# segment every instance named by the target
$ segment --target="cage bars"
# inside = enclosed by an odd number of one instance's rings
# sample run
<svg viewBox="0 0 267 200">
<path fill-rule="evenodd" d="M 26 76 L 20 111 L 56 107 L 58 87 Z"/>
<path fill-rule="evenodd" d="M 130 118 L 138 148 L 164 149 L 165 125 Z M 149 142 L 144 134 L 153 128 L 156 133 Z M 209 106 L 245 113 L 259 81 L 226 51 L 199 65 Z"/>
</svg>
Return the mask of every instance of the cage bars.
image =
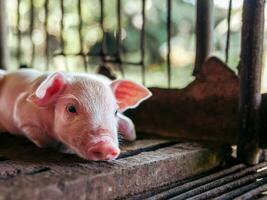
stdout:
<svg viewBox="0 0 267 200">
<path fill-rule="evenodd" d="M 45 0 L 45 19 L 44 23 L 45 37 L 45 50 L 46 64 L 46 68 L 45 66 L 46 71 L 49 70 L 50 59 L 49 54 L 49 41 L 48 26 L 49 9 L 49 0 Z"/>
<path fill-rule="evenodd" d="M 82 4 L 81 0 L 78 0 L 78 5 L 77 3 L 78 9 L 79 24 L 78 26 L 79 42 L 80 48 L 79 53 L 82 59 L 83 63 L 84 70 L 87 72 L 88 71 L 87 68 L 87 63 L 86 58 L 87 57 L 83 56 L 84 49 L 83 42 L 82 27 Z"/>
<path fill-rule="evenodd" d="M 240 136 L 237 151 L 237 155 L 239 160 L 248 164 L 254 164 L 258 162 L 259 154 L 259 109 L 261 101 L 260 87 L 261 73 L 262 62 L 263 44 L 264 18 L 264 10 L 265 0 L 256 0 L 258 1 L 245 0 L 243 6 L 243 20 L 241 42 L 240 71 L 240 86 L 239 109 L 239 120 Z"/>
<path fill-rule="evenodd" d="M 197 0 L 196 9 L 196 50 L 195 63 L 195 67 L 193 73 L 193 75 L 197 75 L 199 72 L 201 67 L 209 55 L 210 54 L 212 39 L 212 34 L 213 20 L 212 22 L 213 14 L 213 0 Z"/>
<path fill-rule="evenodd" d="M 117 27 L 116 40 L 117 50 L 116 55 L 118 64 L 117 64 L 120 71 L 123 77 L 125 76 L 123 68 L 121 64 L 121 37 L 122 39 L 121 30 L 122 29 L 121 22 L 121 0 L 117 0 Z"/>
<path fill-rule="evenodd" d="M 21 39 L 20 23 L 20 6 L 21 0 L 17 0 L 17 22 L 16 26 L 17 38 L 17 49 L 16 56 L 18 64 L 19 68 L 21 64 L 21 41 L 22 37 Z"/>
<path fill-rule="evenodd" d="M 35 55 L 35 44 L 33 40 L 34 23 L 35 13 L 34 7 L 34 3 L 33 0 L 31 0 L 30 3 L 30 28 L 29 33 L 31 41 L 31 49 L 32 49 L 31 53 L 31 57 L 30 66 L 33 66 Z"/>
<path fill-rule="evenodd" d="M 145 46 L 146 38 L 145 40 L 146 14 L 146 0 L 141 0 L 141 8 L 142 24 L 140 32 L 140 57 L 141 57 L 139 61 L 128 61 L 122 59 L 122 24 L 121 22 L 122 16 L 121 0 L 117 0 L 117 9 L 116 7 L 117 17 L 116 48 L 116 53 L 109 53 L 107 49 L 106 32 L 104 22 L 105 14 L 104 10 L 105 4 L 105 0 L 99 0 L 100 8 L 100 14 L 99 23 L 102 34 L 101 48 L 99 52 L 90 52 L 92 51 L 85 52 L 83 45 L 84 42 L 82 32 L 83 27 L 82 18 L 82 4 L 85 3 L 81 0 L 77 0 L 77 8 L 78 19 L 79 23 L 77 29 L 79 37 L 79 41 L 80 45 L 79 52 L 75 53 L 70 53 L 66 52 L 66 42 L 64 39 L 64 17 L 65 13 L 64 4 L 64 0 L 60 0 L 60 12 L 61 10 L 60 27 L 59 36 L 60 50 L 56 52 L 50 52 L 49 46 L 49 42 L 48 21 L 50 12 L 49 11 L 49 0 L 45 0 L 44 6 L 45 16 L 44 22 L 45 48 L 45 70 L 49 70 L 50 58 L 50 53 L 53 56 L 62 56 L 65 58 L 64 61 L 67 71 L 68 69 L 67 63 L 65 59 L 69 56 L 78 56 L 82 58 L 83 62 L 84 70 L 87 71 L 87 57 L 99 57 L 102 65 L 109 64 L 107 63 L 117 65 L 120 72 L 124 77 L 124 70 L 123 65 L 127 65 L 140 66 L 142 74 L 142 81 L 145 85 Z M 34 24 L 35 21 L 34 0 L 30 0 L 30 21 L 29 34 L 31 41 L 32 54 L 29 66 L 34 67 L 33 64 L 36 55 L 35 50 L 35 45 L 33 40 Z M 16 27 L 17 39 L 17 48 L 16 57 L 18 61 L 19 65 L 22 65 L 21 60 L 22 57 L 21 52 L 21 48 L 22 33 L 20 30 L 20 25 L 21 17 L 20 12 L 21 0 L 17 0 L 17 23 Z M 170 77 L 168 74 L 168 80 L 170 83 Z M 167 16 L 168 20 L 170 20 L 170 16 Z M 170 61 L 168 61 L 168 66 L 170 66 Z M 169 41 L 170 32 L 167 40 Z M 168 67 L 168 71 L 170 71 L 170 67 Z M 167 26 L 170 28 L 170 24 Z M 167 10 L 170 11 L 170 8 Z"/>
<path fill-rule="evenodd" d="M 228 12 L 227 17 L 227 33 L 226 40 L 225 55 L 225 63 L 228 64 L 229 54 L 230 41 L 231 33 L 230 35 L 231 31 L 231 20 L 232 4 L 232 0 L 229 0 Z"/>
<path fill-rule="evenodd" d="M 172 2 L 171 0 L 167 0 L 167 69 L 168 85 L 169 89 L 171 86 L 171 18 L 172 14 L 171 16 L 172 8 L 171 10 L 172 6 Z"/>
<path fill-rule="evenodd" d="M 106 54 L 107 54 L 106 39 L 106 34 L 104 24 L 104 0 L 100 0 L 100 22 L 99 20 L 101 31 L 102 29 L 102 39 L 101 46 L 100 55 L 102 63 L 103 64 L 105 64 Z"/>
<path fill-rule="evenodd" d="M 7 42 L 6 31 L 7 33 L 6 26 L 6 9 L 5 1 L 1 0 L 0 3 L 0 68 L 2 69 L 6 69 L 8 65 L 8 55 Z"/>
<path fill-rule="evenodd" d="M 144 62 L 145 58 L 145 21 L 146 23 L 145 18 L 145 14 L 146 4 L 146 0 L 142 0 L 142 21 L 141 36 L 140 35 L 141 39 L 140 41 L 141 41 L 140 47 L 141 49 L 141 59 L 142 75 L 142 82 L 145 86 L 146 79 L 145 81 L 145 60 Z"/>
</svg>

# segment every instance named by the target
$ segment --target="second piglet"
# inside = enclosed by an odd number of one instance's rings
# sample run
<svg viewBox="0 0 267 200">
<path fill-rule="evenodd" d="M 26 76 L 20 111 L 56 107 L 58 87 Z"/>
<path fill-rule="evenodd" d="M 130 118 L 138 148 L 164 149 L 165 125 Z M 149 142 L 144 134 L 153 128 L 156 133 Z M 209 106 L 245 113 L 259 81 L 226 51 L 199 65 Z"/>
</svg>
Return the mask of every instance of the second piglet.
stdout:
<svg viewBox="0 0 267 200">
<path fill-rule="evenodd" d="M 149 90 L 143 86 L 127 80 L 116 80 L 112 82 L 99 75 L 95 75 L 55 72 L 51 74 L 43 74 L 37 71 L 27 69 L 9 73 L 2 71 L 0 83 L 0 127 L 1 131 L 25 136 L 35 143 L 38 147 L 45 147 L 60 142 L 66 145 L 82 157 L 89 160 L 110 160 L 114 159 L 119 155 L 120 151 L 118 143 L 118 131 L 128 140 L 135 140 L 135 131 L 134 126 L 131 120 L 121 113 L 127 109 L 136 107 L 141 102 L 151 96 Z"/>
</svg>

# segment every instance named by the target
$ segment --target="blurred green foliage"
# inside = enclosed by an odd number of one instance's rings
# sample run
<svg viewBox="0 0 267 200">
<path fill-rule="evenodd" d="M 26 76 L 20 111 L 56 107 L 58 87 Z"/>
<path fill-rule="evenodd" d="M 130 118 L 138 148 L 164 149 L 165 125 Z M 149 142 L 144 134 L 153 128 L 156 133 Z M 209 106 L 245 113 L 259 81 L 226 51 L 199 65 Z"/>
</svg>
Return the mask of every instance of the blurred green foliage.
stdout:
<svg viewBox="0 0 267 200">
<path fill-rule="evenodd" d="M 192 72 L 194 60 L 195 48 L 195 0 L 172 0 L 172 37 L 171 41 L 172 51 L 171 57 L 172 67 L 172 87 L 176 87 L 180 88 L 185 86 L 194 79 Z M 145 57 L 147 86 L 167 87 L 167 71 L 166 67 L 167 11 L 166 6 L 168 1 L 156 0 L 146 0 L 146 46 Z M 98 0 L 81 0 L 82 4 L 82 28 L 83 44 L 80 44 L 78 31 L 79 21 L 77 0 L 64 0 L 64 26 L 63 35 L 65 43 L 65 53 L 75 53 L 80 52 L 80 45 L 83 45 L 85 52 L 91 51 L 96 52 L 100 49 L 102 34 L 99 23 L 100 13 L 100 5 Z M 44 27 L 45 15 L 44 8 L 45 0 L 33 0 L 34 6 L 34 29 L 32 38 L 30 38 L 30 0 L 21 0 L 19 9 L 20 17 L 19 29 L 22 35 L 22 64 L 30 65 L 32 48 L 31 41 L 36 45 L 33 67 L 41 70 L 45 70 L 45 36 Z M 136 62 L 140 61 L 140 30 L 142 22 L 141 13 L 141 0 L 122 0 L 122 51 L 124 60 Z M 66 64 L 69 70 L 81 71 L 84 69 L 81 57 L 77 56 L 68 56 L 66 59 L 61 56 L 54 57 L 53 53 L 60 50 L 60 22 L 61 18 L 60 1 L 53 1 L 49 0 L 49 6 L 48 27 L 49 37 L 48 37 L 51 62 L 49 64 L 51 70 L 65 70 Z M 216 4 L 219 0 L 215 2 L 214 19 L 214 38 L 212 54 L 224 60 L 224 53 L 225 49 L 227 25 L 226 21 L 227 9 L 223 8 Z M 117 21 L 116 14 L 117 0 L 106 0 L 104 9 L 105 13 L 104 23 L 107 34 L 107 45 L 109 53 L 116 53 L 116 41 Z M 232 10 L 231 36 L 229 65 L 232 69 L 236 69 L 239 57 L 240 45 L 241 9 L 242 8 L 238 7 Z M 11 52 L 11 58 L 12 70 L 18 66 L 16 55 L 18 42 L 17 37 L 17 21 L 18 17 L 17 12 L 17 0 L 8 0 L 7 5 L 8 23 L 10 28 L 9 35 L 9 45 Z M 132 79 L 141 82 L 141 68 L 138 66 L 125 66 L 126 78 Z M 99 63 L 98 59 L 88 58 L 90 72 L 94 72 Z M 120 76 L 118 69 L 114 67 L 115 72 Z M 228 1 L 224 1 L 227 8 Z"/>
</svg>

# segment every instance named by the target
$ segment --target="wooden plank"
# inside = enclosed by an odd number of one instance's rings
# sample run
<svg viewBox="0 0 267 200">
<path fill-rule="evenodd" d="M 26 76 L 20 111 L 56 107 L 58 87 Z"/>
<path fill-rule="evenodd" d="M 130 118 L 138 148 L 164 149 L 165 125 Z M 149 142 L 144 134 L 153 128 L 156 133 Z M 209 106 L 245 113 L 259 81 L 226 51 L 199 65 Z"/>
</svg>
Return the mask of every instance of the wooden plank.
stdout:
<svg viewBox="0 0 267 200">
<path fill-rule="evenodd" d="M 13 160 L 8 160 L 0 161 L 0 171 L 3 176 L 0 180 L 0 200 L 8 199 L 12 200 L 19 199 L 112 199 L 141 192 L 149 189 L 158 187 L 196 174 L 218 166 L 224 155 L 222 150 L 217 148 L 209 148 L 190 143 L 180 144 L 173 144 L 167 147 L 162 147 L 156 145 L 168 144 L 168 142 L 157 140 L 136 142 L 136 144 L 125 148 L 125 151 L 133 151 L 143 146 L 146 150 L 135 155 L 123 158 L 110 162 L 91 162 L 80 159 L 74 155 L 66 155 L 50 149 L 40 149 L 31 144 L 21 140 L 13 139 L 4 141 L 2 137 L 0 140 L 0 153 Z M 158 148 L 148 149 L 152 146 L 156 146 Z M 2 151 L 6 148 L 8 150 Z"/>
</svg>

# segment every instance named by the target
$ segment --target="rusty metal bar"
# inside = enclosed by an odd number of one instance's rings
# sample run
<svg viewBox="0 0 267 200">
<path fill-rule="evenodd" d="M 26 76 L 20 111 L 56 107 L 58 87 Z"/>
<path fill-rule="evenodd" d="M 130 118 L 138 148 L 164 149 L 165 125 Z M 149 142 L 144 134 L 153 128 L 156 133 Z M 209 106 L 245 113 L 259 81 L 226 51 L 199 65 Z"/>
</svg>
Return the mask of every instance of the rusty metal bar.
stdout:
<svg viewBox="0 0 267 200">
<path fill-rule="evenodd" d="M 142 22 L 141 33 L 140 38 L 141 38 L 140 42 L 141 58 L 142 77 L 142 82 L 145 86 L 146 79 L 145 81 L 145 40 L 146 42 L 145 37 L 145 32 L 146 12 L 145 13 L 146 5 L 146 0 L 142 0 Z"/>
<path fill-rule="evenodd" d="M 64 0 L 60 0 L 61 17 L 60 24 L 60 39 L 61 49 L 64 54 L 65 52 L 65 43 L 63 35 L 64 25 Z"/>
<path fill-rule="evenodd" d="M 216 196 L 232 190 L 235 188 L 238 188 L 246 184 L 256 181 L 256 179 L 261 178 L 265 176 L 267 176 L 267 170 L 265 170 L 260 172 L 247 176 L 226 184 L 217 188 L 216 188 L 209 190 L 203 194 L 200 194 L 188 199 L 193 200 L 203 200 L 210 199 L 216 197 Z"/>
<path fill-rule="evenodd" d="M 261 189 L 265 188 L 267 191 L 267 179 L 266 177 L 257 181 L 253 182 L 250 184 L 240 187 L 236 188 L 235 190 L 217 197 L 213 200 L 219 200 L 232 199 L 236 198 L 239 199 L 243 199 L 245 196 L 247 200 L 247 196 L 248 197 L 252 198 L 255 194 L 256 195 L 262 191 Z M 254 192 L 252 191 L 257 190 Z"/>
<path fill-rule="evenodd" d="M 171 24 L 172 8 L 172 2 L 173 1 L 169 0 L 167 2 L 167 69 L 168 85 L 169 89 L 171 86 L 171 40 L 170 42 L 171 38 Z"/>
<path fill-rule="evenodd" d="M 45 19 L 44 23 L 45 37 L 45 49 L 46 65 L 46 71 L 50 70 L 49 69 L 50 60 L 49 53 L 49 40 L 48 29 L 48 25 L 49 9 L 49 0 L 45 0 Z"/>
<path fill-rule="evenodd" d="M 254 189 L 247 192 L 242 195 L 239 195 L 241 196 L 235 198 L 235 200 L 239 200 L 252 199 L 256 199 L 257 196 L 261 193 L 267 191 L 267 184 L 263 184 L 265 185 L 262 185 Z M 265 198 L 266 200 L 266 195 Z M 260 180 L 259 182 L 261 182 Z"/>
<path fill-rule="evenodd" d="M 260 87 L 262 62 L 263 44 L 264 18 L 264 10 L 265 0 L 252 1 L 250 0 L 245 0 L 243 6 L 243 19 L 242 34 L 241 45 L 240 68 L 240 86 L 239 109 L 239 114 L 240 118 L 239 121 L 240 133 L 237 151 L 237 156 L 239 160 L 248 164 L 254 164 L 258 163 L 259 155 L 259 109 L 261 101 Z"/>
<path fill-rule="evenodd" d="M 106 36 L 104 24 L 104 0 L 99 0 L 100 2 L 100 27 L 102 31 L 102 39 L 101 46 L 100 55 L 102 63 L 102 65 L 105 65 L 106 59 L 105 55 L 107 51 L 106 42 Z"/>
<path fill-rule="evenodd" d="M 84 53 L 83 41 L 82 30 L 82 4 L 81 0 L 78 0 L 78 9 L 79 23 L 78 30 L 79 36 L 80 52 L 81 57 L 83 62 L 84 70 L 87 72 L 88 71 L 87 68 L 86 55 L 82 54 Z"/>
<path fill-rule="evenodd" d="M 118 62 L 118 67 L 123 77 L 125 76 L 123 68 L 121 64 L 121 0 L 117 0 L 117 17 L 118 29 L 116 35 L 117 51 L 117 55 L 116 55 Z"/>
<path fill-rule="evenodd" d="M 229 55 L 230 40 L 231 34 L 231 20 L 232 4 L 232 0 L 229 0 L 228 14 L 227 17 L 227 37 L 226 41 L 225 54 L 225 61 L 226 65 L 228 63 Z"/>
<path fill-rule="evenodd" d="M 7 34 L 6 13 L 6 2 L 5 0 L 1 0 L 0 3 L 0 69 L 7 69 L 8 65 L 8 56 L 7 39 Z"/>
<path fill-rule="evenodd" d="M 34 0 L 31 0 L 30 3 L 30 24 L 29 31 L 31 42 L 31 50 L 32 48 L 31 56 L 30 67 L 33 67 L 34 66 L 35 52 L 35 44 L 33 40 L 33 36 L 34 24 L 35 13 L 34 4 Z"/>
<path fill-rule="evenodd" d="M 262 167 L 266 166 L 266 163 L 261 163 L 261 164 L 251 167 L 245 169 L 239 172 L 231 174 L 208 183 L 202 185 L 198 187 L 195 187 L 192 183 L 192 187 L 188 189 L 189 190 L 185 192 L 173 198 L 170 198 L 173 200 L 188 199 L 192 197 L 192 199 L 210 199 L 206 196 L 211 195 L 212 197 L 215 193 L 219 195 L 220 194 L 222 194 L 218 192 L 223 191 L 227 191 L 233 187 L 234 187 L 234 184 L 238 184 L 239 183 L 235 182 L 238 178 L 239 179 L 238 181 L 243 184 L 256 179 L 256 178 L 261 177 L 267 175 L 267 170 L 261 171 L 263 172 L 256 173 L 258 169 L 262 168 Z M 213 193 L 205 193 L 203 197 L 197 195 L 207 191 L 211 192 Z M 214 192 L 213 188 L 218 189 L 214 194 Z M 231 187 L 228 186 L 231 184 Z"/>
<path fill-rule="evenodd" d="M 241 164 L 234 166 L 220 171 L 212 174 L 208 176 L 205 176 L 196 180 L 191 181 L 186 183 L 176 185 L 176 186 L 166 191 L 160 193 L 153 196 L 151 196 L 151 200 L 164 199 L 165 199 L 177 196 L 178 195 L 188 191 L 192 189 L 203 185 L 209 183 L 218 179 L 234 173 L 236 173 L 241 170 L 245 169 L 245 165 Z M 150 199 L 149 197 L 148 200 Z"/>
<path fill-rule="evenodd" d="M 60 24 L 60 39 L 61 51 L 65 56 L 65 57 L 69 54 L 65 54 L 65 42 L 63 34 L 64 30 L 64 19 L 65 13 L 64 4 L 64 0 L 60 0 L 61 17 Z M 66 61 L 66 58 L 64 58 L 64 62 L 66 70 L 69 71 L 68 65 Z"/>
<path fill-rule="evenodd" d="M 21 38 L 20 23 L 20 6 L 21 0 L 17 0 L 17 22 L 16 26 L 17 38 L 17 50 L 16 55 L 18 63 L 18 66 L 22 65 L 21 64 Z"/>
<path fill-rule="evenodd" d="M 193 75 L 197 75 L 200 71 L 200 69 L 207 58 L 210 54 L 211 46 L 212 42 L 212 38 L 213 20 L 212 22 L 213 16 L 212 18 L 213 12 L 213 0 L 197 0 L 197 4 L 196 9 L 197 9 L 196 18 L 196 50 L 195 63 L 195 67 L 193 73 Z"/>
</svg>

